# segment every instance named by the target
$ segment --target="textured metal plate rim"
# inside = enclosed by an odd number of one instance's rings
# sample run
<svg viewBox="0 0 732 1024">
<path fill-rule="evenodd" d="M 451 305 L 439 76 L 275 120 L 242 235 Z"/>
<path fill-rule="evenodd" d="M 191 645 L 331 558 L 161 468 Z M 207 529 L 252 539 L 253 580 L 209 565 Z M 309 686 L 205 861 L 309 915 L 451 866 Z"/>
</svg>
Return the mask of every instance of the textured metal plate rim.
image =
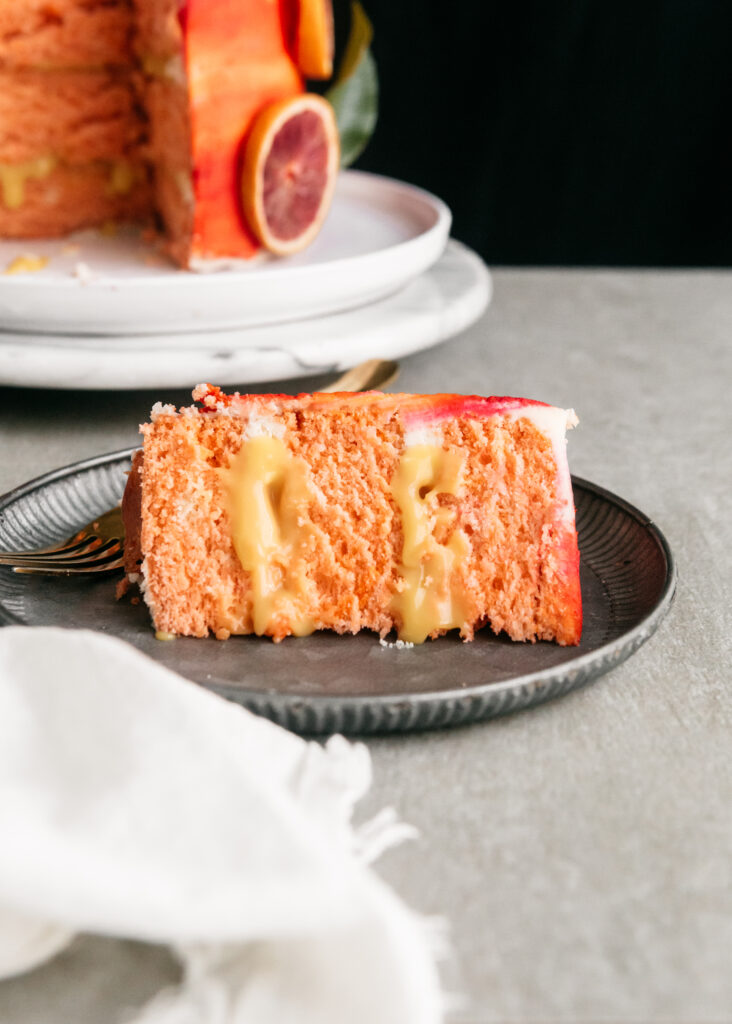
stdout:
<svg viewBox="0 0 732 1024">
<path fill-rule="evenodd" d="M 338 732 L 358 734 L 426 729 L 462 724 L 519 710 L 563 695 L 584 685 L 622 663 L 653 635 L 670 607 L 675 593 L 677 574 L 672 553 L 664 535 L 648 517 L 623 499 L 584 479 L 573 477 L 574 484 L 635 521 L 652 540 L 664 563 L 664 577 L 650 611 L 630 628 L 611 641 L 560 665 L 503 680 L 408 695 L 328 696 L 313 694 L 304 697 L 285 693 L 244 690 L 222 683 L 205 683 L 211 690 L 300 733 L 319 734 Z M 94 457 L 37 477 L 0 498 L 0 517 L 19 501 L 58 482 L 87 474 L 98 468 L 120 466 L 127 464 L 134 449 Z M 0 604 L 0 624 L 23 622 Z"/>
</svg>

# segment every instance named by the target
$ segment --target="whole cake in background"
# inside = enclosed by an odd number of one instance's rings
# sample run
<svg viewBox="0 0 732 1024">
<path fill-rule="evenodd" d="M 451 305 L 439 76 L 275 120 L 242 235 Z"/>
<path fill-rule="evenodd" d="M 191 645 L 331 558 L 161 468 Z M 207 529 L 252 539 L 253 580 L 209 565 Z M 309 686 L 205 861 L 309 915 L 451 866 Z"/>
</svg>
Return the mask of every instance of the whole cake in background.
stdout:
<svg viewBox="0 0 732 1024">
<path fill-rule="evenodd" d="M 307 110 L 296 102 L 305 92 L 305 79 L 327 79 L 332 75 L 333 35 L 329 0 L 0 0 L 0 237 L 24 239 L 63 236 L 78 229 L 114 223 L 158 224 L 168 253 L 180 266 L 199 269 L 253 257 L 263 245 L 282 253 L 310 241 L 295 223 L 290 249 L 257 221 L 257 197 L 242 194 L 242 179 L 253 193 L 258 174 L 260 191 L 271 187 L 273 161 L 263 168 L 263 146 L 270 146 L 282 181 L 307 141 L 311 172 L 320 175 L 313 187 L 323 207 L 300 214 L 321 223 L 329 201 L 338 161 L 338 136 L 331 107 L 317 95 Z M 245 147 L 258 118 L 271 127 L 270 111 L 279 110 L 286 109 L 275 127 L 287 126 L 276 138 L 260 129 L 257 152 Z"/>
<path fill-rule="evenodd" d="M 582 621 L 578 550 L 572 489 L 566 454 L 565 429 L 577 422 L 572 412 L 521 399 L 399 394 L 228 395 L 203 384 L 193 392 L 200 405 L 179 410 L 158 404 L 143 430 L 144 446 L 135 456 L 123 503 L 127 581 L 139 584 L 159 633 L 218 637 L 254 633 L 280 639 L 324 628 L 347 634 L 368 628 L 384 638 L 394 629 L 402 642 L 417 643 L 454 629 L 467 641 L 484 625 L 515 640 L 554 640 L 563 645 L 579 644 Z"/>
</svg>

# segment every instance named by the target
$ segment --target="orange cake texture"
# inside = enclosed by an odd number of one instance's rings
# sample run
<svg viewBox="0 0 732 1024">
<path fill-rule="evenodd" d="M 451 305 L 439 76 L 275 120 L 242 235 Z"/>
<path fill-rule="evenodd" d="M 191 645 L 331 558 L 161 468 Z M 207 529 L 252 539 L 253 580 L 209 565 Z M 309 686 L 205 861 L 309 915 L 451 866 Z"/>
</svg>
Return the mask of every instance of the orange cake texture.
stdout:
<svg viewBox="0 0 732 1024">
<path fill-rule="evenodd" d="M 133 17 L 131 4 L 119 0 L 0 0 L 0 238 L 54 237 L 111 220 L 146 222 L 152 215 L 152 198 L 145 150 L 148 122 L 139 104 L 132 62 Z"/>
<path fill-rule="evenodd" d="M 0 67 L 37 68 L 45 70 L 94 68 L 128 65 L 132 58 L 132 44 L 133 26 L 130 0 L 0 0 Z"/>
<path fill-rule="evenodd" d="M 151 190 L 143 169 L 125 165 L 111 166 L 101 161 L 84 165 L 55 165 L 37 177 L 32 175 L 25 178 L 22 188 L 23 202 L 15 208 L 6 208 L 0 200 L 0 237 L 23 239 L 45 237 L 62 237 L 80 229 L 110 222 L 140 222 L 150 214 Z M 13 195 L 17 186 L 15 177 L 4 180 L 0 169 L 0 193 Z M 116 175 L 121 171 L 120 185 L 116 185 Z"/>
<path fill-rule="evenodd" d="M 48 154 L 59 163 L 78 164 L 96 160 L 114 161 L 135 158 L 145 137 L 146 127 L 137 107 L 136 97 L 128 76 L 116 71 L 60 71 L 53 74 L 53 96 L 49 98 L 49 73 L 34 70 L 0 71 L 0 164 L 21 164 Z"/>
<path fill-rule="evenodd" d="M 455 629 L 468 641 L 483 624 L 516 640 L 555 640 L 561 644 L 578 644 L 581 632 L 579 561 L 571 485 L 566 457 L 565 428 L 575 422 L 574 414 L 536 402 L 509 398 L 364 394 L 277 396 L 225 396 L 217 389 L 202 385 L 193 393 L 201 407 L 155 406 L 125 494 L 128 576 L 140 584 L 157 631 L 195 636 L 257 633 L 279 639 L 324 628 L 350 634 L 366 628 L 384 637 L 394 630 L 406 642 L 419 642 Z"/>
</svg>

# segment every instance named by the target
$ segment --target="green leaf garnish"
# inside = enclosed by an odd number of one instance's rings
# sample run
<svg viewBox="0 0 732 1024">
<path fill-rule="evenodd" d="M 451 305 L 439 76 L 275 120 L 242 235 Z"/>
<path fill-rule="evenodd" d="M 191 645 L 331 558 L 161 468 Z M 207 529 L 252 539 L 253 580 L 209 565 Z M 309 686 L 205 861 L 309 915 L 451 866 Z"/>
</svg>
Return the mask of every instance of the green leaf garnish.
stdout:
<svg viewBox="0 0 732 1024">
<path fill-rule="evenodd" d="M 378 79 L 376 65 L 369 48 L 373 35 L 373 28 L 358 0 L 353 0 L 351 7 L 351 27 L 349 37 L 339 71 L 334 84 L 325 95 L 335 110 L 341 144 L 341 166 L 346 167 L 353 163 L 364 149 L 373 133 L 378 117 Z"/>
</svg>

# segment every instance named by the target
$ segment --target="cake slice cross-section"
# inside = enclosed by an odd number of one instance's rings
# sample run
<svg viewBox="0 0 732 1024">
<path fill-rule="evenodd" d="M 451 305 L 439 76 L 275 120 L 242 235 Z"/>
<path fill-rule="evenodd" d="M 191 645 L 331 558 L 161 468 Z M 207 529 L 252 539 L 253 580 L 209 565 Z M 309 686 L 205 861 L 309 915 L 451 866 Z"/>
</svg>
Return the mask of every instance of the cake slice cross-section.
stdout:
<svg viewBox="0 0 732 1024">
<path fill-rule="evenodd" d="M 552 640 L 564 645 L 579 644 L 582 622 L 578 549 L 571 481 L 567 464 L 565 430 L 577 421 L 572 412 L 524 399 L 446 395 L 381 394 L 225 395 L 218 389 L 203 384 L 193 392 L 200 404 L 181 409 L 158 405 L 142 429 L 145 444 L 136 455 L 123 502 L 127 533 L 126 572 L 140 586 L 158 632 L 203 637 L 253 633 L 279 639 L 323 629 L 352 634 L 364 629 L 415 644 L 456 629 L 466 641 L 483 625 L 518 641 Z"/>
</svg>

